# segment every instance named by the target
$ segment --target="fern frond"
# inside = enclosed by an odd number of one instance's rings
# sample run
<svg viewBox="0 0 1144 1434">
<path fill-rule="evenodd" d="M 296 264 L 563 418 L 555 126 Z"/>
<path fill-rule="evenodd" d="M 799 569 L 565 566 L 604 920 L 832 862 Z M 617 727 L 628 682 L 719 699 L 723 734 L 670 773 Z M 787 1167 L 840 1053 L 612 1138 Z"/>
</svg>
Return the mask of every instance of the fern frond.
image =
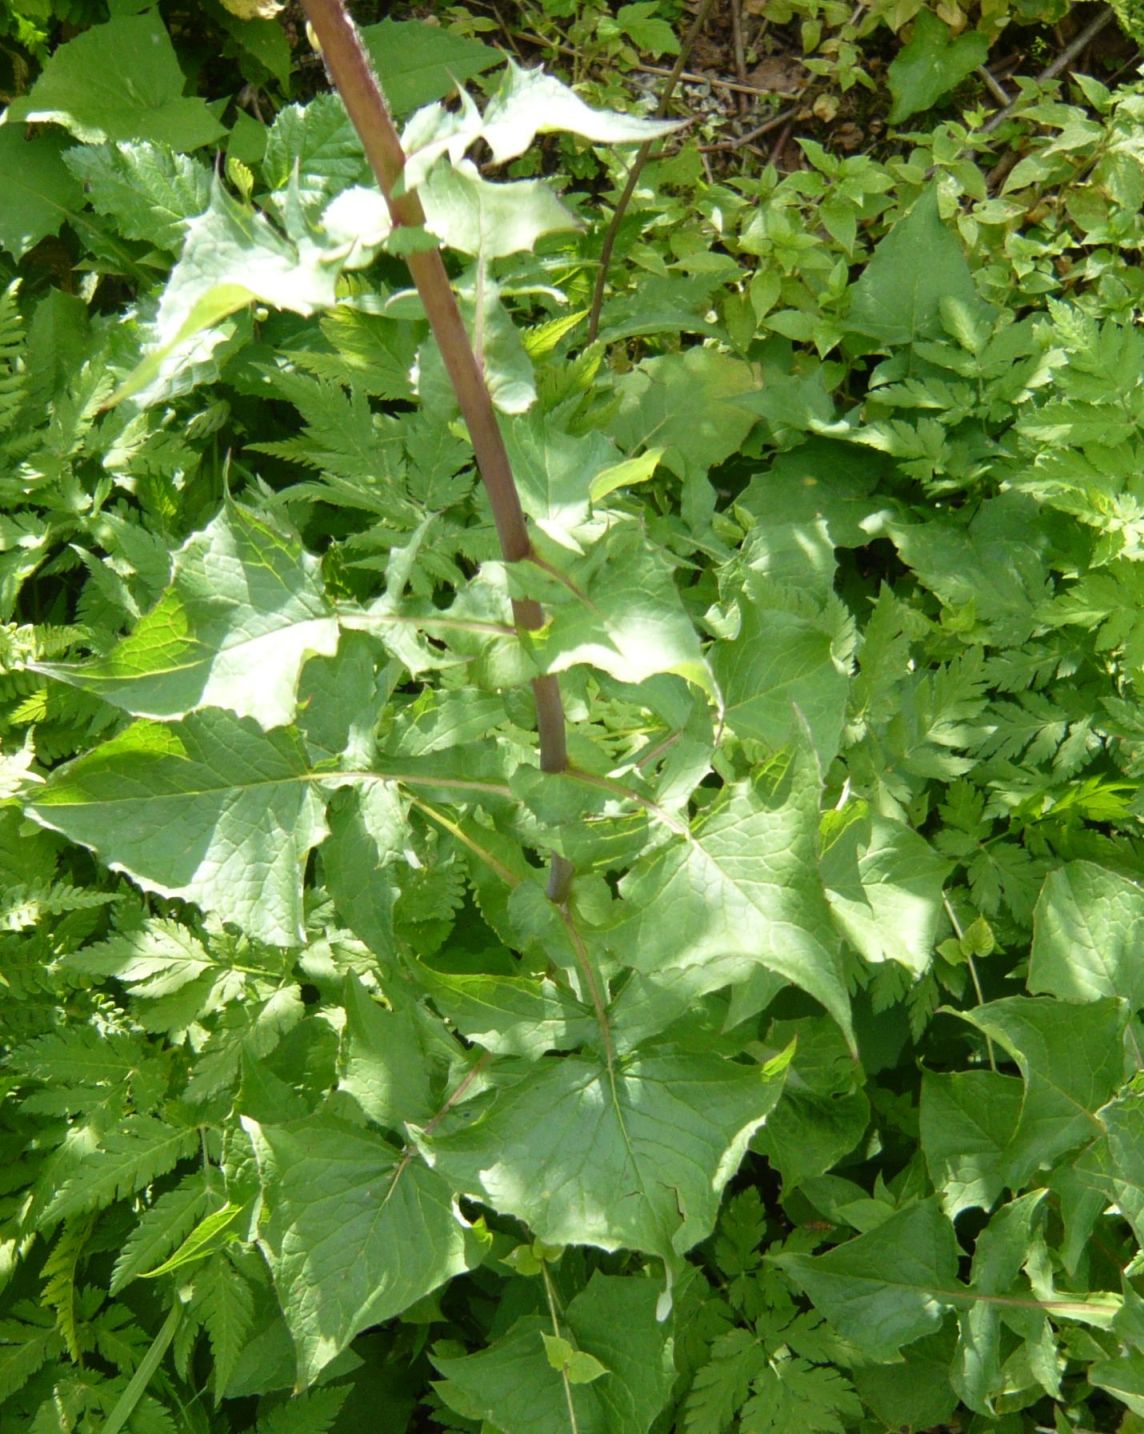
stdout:
<svg viewBox="0 0 1144 1434">
<path fill-rule="evenodd" d="M 94 1225 L 94 1216 L 77 1220 L 69 1220 L 63 1226 L 44 1264 L 41 1298 L 44 1307 L 54 1312 L 57 1330 L 72 1361 L 81 1365 L 83 1352 L 80 1344 L 76 1281 L 78 1267 Z"/>
<path fill-rule="evenodd" d="M 211 968 L 214 963 L 199 938 L 186 927 L 172 920 L 152 918 L 135 930 L 118 932 L 100 943 L 82 948 L 63 957 L 60 964 L 65 969 L 80 971 L 90 975 L 114 977 L 130 987 L 132 996 L 155 999 L 179 990 Z"/>
<path fill-rule="evenodd" d="M 138 1223 L 127 1238 L 113 1268 L 109 1291 L 114 1295 L 143 1272 L 159 1265 L 179 1246 L 206 1210 L 209 1195 L 199 1174 L 186 1176 L 177 1186 L 159 1195 L 140 1216 Z"/>
<path fill-rule="evenodd" d="M 36 926 L 42 918 L 77 910 L 87 910 L 112 903 L 119 899 L 116 893 L 75 887 L 63 882 L 18 886 L 0 893 L 0 929 L 8 931 L 30 929 Z"/>
<path fill-rule="evenodd" d="M 321 1389 L 297 1396 L 259 1419 L 254 1434 L 328 1434 L 349 1392 L 349 1385 L 338 1388 Z"/>
<path fill-rule="evenodd" d="M 196 1275 L 194 1283 L 194 1301 L 206 1330 L 212 1357 L 212 1380 L 217 1400 L 221 1398 L 245 1346 L 253 1320 L 254 1306 L 254 1290 L 236 1268 L 225 1251 L 220 1251 L 211 1258 Z"/>
<path fill-rule="evenodd" d="M 0 296 L 0 436 L 14 426 L 23 403 L 25 394 L 26 378 L 23 356 L 25 333 L 23 321 L 18 304 L 18 294 L 21 280 L 15 279 Z"/>
<path fill-rule="evenodd" d="M 199 1137 L 196 1128 L 173 1127 L 152 1116 L 131 1116 L 105 1137 L 102 1148 L 83 1161 L 77 1173 L 64 1182 L 44 1209 L 38 1224 L 44 1229 L 76 1213 L 100 1209 L 145 1187 L 197 1150 Z"/>
<path fill-rule="evenodd" d="M 749 1396 L 752 1381 L 764 1366 L 765 1354 L 758 1338 L 749 1329 L 733 1328 L 718 1337 L 712 1346 L 710 1361 L 697 1372 L 686 1401 L 684 1425 L 685 1434 L 722 1434 Z"/>
<path fill-rule="evenodd" d="M 12 1312 L 15 1317 L 0 1320 L 0 1403 L 19 1390 L 41 1367 L 61 1353 L 63 1346 L 51 1312 L 37 1308 L 27 1301 L 21 1301 Z"/>
</svg>

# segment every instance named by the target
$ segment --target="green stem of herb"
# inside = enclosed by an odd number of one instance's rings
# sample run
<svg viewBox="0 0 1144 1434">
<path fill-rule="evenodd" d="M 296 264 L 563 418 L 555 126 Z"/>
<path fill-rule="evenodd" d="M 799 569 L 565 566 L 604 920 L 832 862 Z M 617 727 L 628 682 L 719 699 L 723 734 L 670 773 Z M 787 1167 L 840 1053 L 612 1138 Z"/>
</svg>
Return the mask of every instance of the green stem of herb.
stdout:
<svg viewBox="0 0 1144 1434">
<path fill-rule="evenodd" d="M 643 168 L 651 154 L 656 141 L 650 141 L 640 146 L 632 163 L 625 186 L 617 202 L 603 240 L 588 321 L 587 344 L 593 343 L 597 337 L 602 306 L 611 261 L 620 225 L 633 196 Z M 679 54 L 662 91 L 657 111 L 659 117 L 664 117 L 677 84 L 685 69 L 691 50 L 713 4 L 713 0 L 702 0 L 693 22 L 681 45 Z"/>
<path fill-rule="evenodd" d="M 985 1000 L 972 955 L 966 953 L 967 966 L 972 980 L 979 1005 L 985 1005 Z M 943 897 L 943 903 L 954 930 L 956 936 L 959 942 L 963 940 L 963 932 L 952 906 L 947 897 Z M 995 1073 L 997 1069 L 993 1045 L 988 1033 L 985 1033 L 986 1047 L 991 1070 Z"/>
<path fill-rule="evenodd" d="M 407 263 L 469 431 L 480 475 L 487 491 L 503 555 L 508 562 L 518 562 L 531 556 L 531 543 L 513 474 L 481 365 L 466 330 L 439 250 L 433 249 L 407 254 Z M 321 50 L 328 74 L 358 134 L 395 226 L 422 228 L 425 216 L 417 193 L 402 189 L 405 156 L 387 102 L 343 0 L 303 0 L 303 6 Z M 542 771 L 562 772 L 567 764 L 566 732 L 558 678 L 547 674 L 532 680 Z M 532 599 L 513 600 L 514 623 L 518 631 L 537 630 L 545 624 L 540 604 Z M 562 858 L 553 857 L 549 893 L 558 901 L 567 892 L 573 870 Z"/>
<path fill-rule="evenodd" d="M 558 1339 L 562 1338 L 555 1296 L 546 1262 L 541 1261 L 541 1273 L 553 1328 L 554 1336 Z M 571 1385 L 567 1371 L 562 1369 L 561 1373 L 572 1434 L 578 1434 L 578 1427 Z"/>
</svg>

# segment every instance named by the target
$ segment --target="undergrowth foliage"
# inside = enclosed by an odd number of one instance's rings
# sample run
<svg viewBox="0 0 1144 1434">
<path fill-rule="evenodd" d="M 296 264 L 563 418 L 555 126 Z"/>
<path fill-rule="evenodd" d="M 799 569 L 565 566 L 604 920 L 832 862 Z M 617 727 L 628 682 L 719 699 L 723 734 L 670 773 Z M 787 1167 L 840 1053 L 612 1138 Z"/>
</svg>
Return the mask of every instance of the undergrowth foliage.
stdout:
<svg viewBox="0 0 1144 1434">
<path fill-rule="evenodd" d="M 392 225 L 340 100 L 328 94 L 224 125 L 222 106 L 189 96 L 164 22 L 148 10 L 96 24 L 54 50 L 0 127 L 0 155 L 21 181 L 0 199 L 0 946 L 6 1046 L 0 1246 L 0 1430 L 54 1434 L 391 1429 L 608 1434 L 1138 1427 L 1144 1416 L 1144 1146 L 1141 777 L 1144 772 L 1144 337 L 1138 332 L 1142 91 L 1080 76 L 1067 99 L 1028 82 L 1007 131 L 936 118 L 884 161 L 803 142 L 806 168 L 714 178 L 684 141 L 651 159 L 622 235 L 596 343 L 582 344 L 601 230 L 585 194 L 499 172 L 553 130 L 591 156 L 605 190 L 639 143 L 674 127 L 587 105 L 562 83 L 448 30 L 388 21 L 365 32 L 393 98 L 424 226 Z M 403 258 L 441 246 L 493 400 L 532 536 L 530 559 L 505 563 L 454 394 Z M 568 725 L 568 768 L 541 770 L 530 682 L 558 674 Z M 285 85 L 273 21 L 254 19 L 238 48 Z M 74 282 L 55 284 L 36 258 L 61 228 L 81 260 Z M 964 74 L 927 11 L 908 45 Z M 548 895 L 553 854 L 576 872 L 566 899 Z M 899 115 L 931 106 L 946 90 L 895 92 Z M 1001 186 L 986 178 L 1004 142 L 1023 149 Z M 544 626 L 518 631 L 512 600 L 540 602 Z M 131 86 L 106 88 L 126 54 L 139 58 Z M 440 103 L 457 80 L 484 75 L 457 107 Z"/>
</svg>

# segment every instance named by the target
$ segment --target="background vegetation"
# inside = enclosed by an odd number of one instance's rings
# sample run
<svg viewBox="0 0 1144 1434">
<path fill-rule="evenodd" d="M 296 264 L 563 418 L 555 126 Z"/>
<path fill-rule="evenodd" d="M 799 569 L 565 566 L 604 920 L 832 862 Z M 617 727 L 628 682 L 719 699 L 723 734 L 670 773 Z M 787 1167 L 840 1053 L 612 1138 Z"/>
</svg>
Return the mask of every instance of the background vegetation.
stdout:
<svg viewBox="0 0 1144 1434">
<path fill-rule="evenodd" d="M 1141 784 L 1144 767 L 1144 339 L 1140 333 L 1144 107 L 1133 6 L 749 0 L 695 10 L 670 0 L 355 10 L 417 162 L 430 230 L 388 234 L 360 150 L 293 5 L 274 17 L 142 0 L 17 0 L 0 27 L 0 959 L 6 1056 L 0 1136 L 0 1431 L 453 1431 L 1133 1431 L 1144 1427 L 1144 1144 Z M 494 395 L 540 561 L 507 567 L 402 254 L 441 239 Z M 572 771 L 539 772 L 528 679 L 562 674 Z M 621 206 L 647 116 L 657 105 L 688 124 L 656 139 Z M 551 621 L 531 640 L 512 635 L 509 593 L 541 599 Z M 527 78 L 540 65 L 611 118 L 591 120 Z M 570 902 L 547 900 L 544 867 L 555 851 L 578 870 Z"/>
</svg>

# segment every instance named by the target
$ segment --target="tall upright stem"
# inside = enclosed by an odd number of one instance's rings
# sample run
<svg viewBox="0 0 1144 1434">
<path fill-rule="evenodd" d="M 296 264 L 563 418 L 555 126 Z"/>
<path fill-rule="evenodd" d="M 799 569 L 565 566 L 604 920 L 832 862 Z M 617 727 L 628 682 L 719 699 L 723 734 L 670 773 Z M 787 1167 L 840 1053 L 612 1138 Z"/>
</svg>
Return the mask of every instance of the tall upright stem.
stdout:
<svg viewBox="0 0 1144 1434">
<path fill-rule="evenodd" d="M 466 330 L 439 250 L 433 249 L 408 253 L 406 260 L 470 434 L 478 469 L 487 491 L 503 555 L 508 563 L 527 559 L 532 551 L 523 510 L 481 365 Z M 398 192 L 406 158 L 385 97 L 343 0 L 301 0 L 320 48 L 330 80 L 341 96 L 390 211 L 394 226 L 419 227 L 424 223 L 424 212 L 416 192 Z M 541 676 L 532 681 L 537 717 L 541 769 L 559 773 L 567 767 L 565 723 L 559 686 L 555 676 Z M 518 631 L 534 631 L 545 623 L 540 605 L 532 599 L 513 600 L 514 621 Z M 573 868 L 562 857 L 553 856 L 548 893 L 556 902 L 566 899 Z"/>
</svg>

